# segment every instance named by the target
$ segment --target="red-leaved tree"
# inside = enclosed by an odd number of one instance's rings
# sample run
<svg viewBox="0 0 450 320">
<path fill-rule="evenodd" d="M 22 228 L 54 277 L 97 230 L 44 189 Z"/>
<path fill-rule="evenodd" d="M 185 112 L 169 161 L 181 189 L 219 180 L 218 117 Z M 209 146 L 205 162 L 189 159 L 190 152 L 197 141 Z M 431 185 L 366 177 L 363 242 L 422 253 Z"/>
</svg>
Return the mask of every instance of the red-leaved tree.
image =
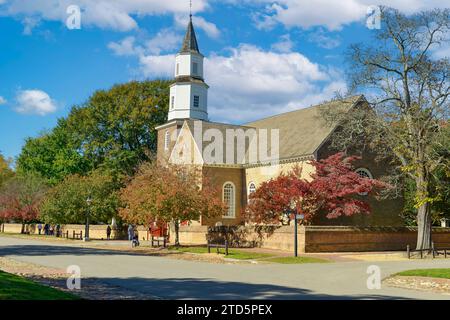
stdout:
<svg viewBox="0 0 450 320">
<path fill-rule="evenodd" d="M 179 245 L 179 227 L 181 222 L 185 221 L 198 220 L 201 216 L 205 218 L 224 215 L 226 208 L 221 199 L 221 190 L 212 184 L 209 179 L 203 176 L 200 169 L 193 167 L 185 167 L 174 165 L 167 167 L 158 166 L 154 163 L 144 163 L 133 178 L 121 192 L 120 196 L 125 207 L 119 210 L 120 217 L 126 222 L 149 225 L 155 221 L 162 223 L 172 222 L 175 230 L 175 244 Z"/>
<path fill-rule="evenodd" d="M 0 220 L 5 221 L 12 221 L 19 222 L 23 224 L 30 222 L 37 219 L 39 214 L 39 206 L 45 194 L 47 187 L 45 184 L 45 180 L 36 175 L 28 174 L 23 174 L 21 175 L 17 175 L 7 181 L 0 189 Z"/>
<path fill-rule="evenodd" d="M 352 156 L 347 156 L 343 153 L 337 153 L 325 159 L 309 161 L 316 170 L 308 180 L 301 177 L 302 171 L 299 166 L 294 167 L 289 173 L 282 173 L 277 177 L 262 183 L 256 191 L 250 196 L 250 200 L 244 214 L 247 220 L 252 222 L 275 224 L 280 222 L 284 213 L 291 212 L 294 203 L 296 211 L 304 214 L 306 223 L 311 222 L 318 212 L 326 212 L 327 219 L 337 218 L 341 216 L 350 216 L 360 213 L 370 213 L 370 205 L 358 195 L 363 194 L 372 194 L 383 188 L 388 188 L 389 185 L 381 181 L 364 177 L 355 172 L 353 164 L 360 157 Z"/>
</svg>

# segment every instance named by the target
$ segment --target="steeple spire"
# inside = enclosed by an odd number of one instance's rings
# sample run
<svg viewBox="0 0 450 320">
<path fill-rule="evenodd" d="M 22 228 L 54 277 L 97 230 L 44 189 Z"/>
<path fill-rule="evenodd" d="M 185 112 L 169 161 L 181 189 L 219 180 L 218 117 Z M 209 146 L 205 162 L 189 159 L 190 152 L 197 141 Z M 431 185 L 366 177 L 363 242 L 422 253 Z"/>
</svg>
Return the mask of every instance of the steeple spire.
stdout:
<svg viewBox="0 0 450 320">
<path fill-rule="evenodd" d="M 198 46 L 198 45 L 192 20 L 192 1 L 190 1 L 190 17 L 189 22 L 184 40 L 181 48 L 180 53 L 192 53 L 190 52 L 200 53 Z"/>
</svg>

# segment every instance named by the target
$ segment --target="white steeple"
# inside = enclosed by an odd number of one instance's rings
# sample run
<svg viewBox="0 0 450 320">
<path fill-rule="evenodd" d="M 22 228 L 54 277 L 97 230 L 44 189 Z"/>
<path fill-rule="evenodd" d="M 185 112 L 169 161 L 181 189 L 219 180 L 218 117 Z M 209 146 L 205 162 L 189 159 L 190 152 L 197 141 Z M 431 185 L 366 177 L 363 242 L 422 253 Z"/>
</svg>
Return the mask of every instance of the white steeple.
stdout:
<svg viewBox="0 0 450 320">
<path fill-rule="evenodd" d="M 208 120 L 207 107 L 207 96 L 209 86 L 204 82 L 203 73 L 203 66 L 204 56 L 199 52 L 198 45 L 192 21 L 192 15 L 190 15 L 190 19 L 185 37 L 180 52 L 176 55 L 175 74 L 175 82 L 170 89 L 170 96 L 168 120 L 183 119 L 191 119 Z"/>
</svg>

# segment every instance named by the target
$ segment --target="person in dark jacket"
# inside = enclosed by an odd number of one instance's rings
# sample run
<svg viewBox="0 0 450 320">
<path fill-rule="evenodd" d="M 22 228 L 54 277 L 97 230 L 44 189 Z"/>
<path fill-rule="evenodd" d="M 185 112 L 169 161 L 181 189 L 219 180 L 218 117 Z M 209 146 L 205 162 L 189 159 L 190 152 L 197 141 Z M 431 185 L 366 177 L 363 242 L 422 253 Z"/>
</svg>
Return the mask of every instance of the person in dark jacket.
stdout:
<svg viewBox="0 0 450 320">
<path fill-rule="evenodd" d="M 111 231 L 112 231 L 111 227 L 108 225 L 106 230 L 107 236 L 107 240 L 110 240 L 111 235 Z"/>
</svg>

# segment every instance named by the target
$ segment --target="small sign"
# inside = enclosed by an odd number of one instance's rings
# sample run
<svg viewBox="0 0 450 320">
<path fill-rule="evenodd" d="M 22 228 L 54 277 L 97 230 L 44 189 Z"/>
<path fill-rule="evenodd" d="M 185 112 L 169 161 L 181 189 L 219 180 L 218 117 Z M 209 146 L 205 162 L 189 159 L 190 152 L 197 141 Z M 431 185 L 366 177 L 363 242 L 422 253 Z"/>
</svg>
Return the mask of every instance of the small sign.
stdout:
<svg viewBox="0 0 450 320">
<path fill-rule="evenodd" d="M 303 215 L 305 214 L 297 214 L 296 217 L 297 220 L 303 220 L 305 216 Z"/>
</svg>

